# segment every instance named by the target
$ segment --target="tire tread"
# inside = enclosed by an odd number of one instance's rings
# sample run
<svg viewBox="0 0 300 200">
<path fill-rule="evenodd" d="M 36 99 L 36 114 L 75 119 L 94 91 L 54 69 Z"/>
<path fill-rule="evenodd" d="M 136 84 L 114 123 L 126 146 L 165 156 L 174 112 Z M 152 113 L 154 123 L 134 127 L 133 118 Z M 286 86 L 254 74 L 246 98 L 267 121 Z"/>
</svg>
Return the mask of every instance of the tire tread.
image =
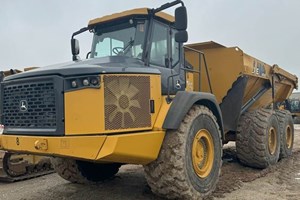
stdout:
<svg viewBox="0 0 300 200">
<path fill-rule="evenodd" d="M 256 110 L 247 112 L 241 116 L 237 129 L 236 142 L 237 156 L 240 162 L 245 165 L 252 167 L 259 168 L 265 168 L 277 162 L 278 158 L 275 158 L 276 161 L 270 159 L 270 155 L 268 153 L 268 144 L 266 141 L 268 126 L 270 117 L 273 115 L 273 111 L 268 109 L 260 109 Z M 277 155 L 277 151 L 275 152 L 275 156 L 279 158 L 279 150 L 278 148 L 278 157 Z"/>
<path fill-rule="evenodd" d="M 165 137 L 159 156 L 156 161 L 144 166 L 145 176 L 148 183 L 152 191 L 158 195 L 170 199 L 199 199 L 199 195 L 203 197 L 211 193 L 216 187 L 216 183 L 211 187 L 212 189 L 204 194 L 200 194 L 191 186 L 189 181 L 186 175 L 184 164 L 184 160 L 185 154 L 184 148 L 187 135 L 190 126 L 192 122 L 200 113 L 208 116 L 212 118 L 219 131 L 218 132 L 220 140 L 220 144 L 222 144 L 221 139 L 221 133 L 216 118 L 213 114 L 207 107 L 203 106 L 194 105 L 187 114 L 183 120 L 178 130 L 171 130 L 166 133 Z M 220 152 L 217 152 L 222 156 L 222 146 L 219 146 Z M 221 166 L 217 175 L 219 176 L 221 172 Z"/>
</svg>

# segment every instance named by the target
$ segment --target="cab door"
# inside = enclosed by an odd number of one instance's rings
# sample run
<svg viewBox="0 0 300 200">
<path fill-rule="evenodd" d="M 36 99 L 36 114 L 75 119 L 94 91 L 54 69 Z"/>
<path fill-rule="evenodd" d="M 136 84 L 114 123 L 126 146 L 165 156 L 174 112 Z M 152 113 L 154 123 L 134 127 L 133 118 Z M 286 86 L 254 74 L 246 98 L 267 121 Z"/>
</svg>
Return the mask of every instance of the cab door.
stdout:
<svg viewBox="0 0 300 200">
<path fill-rule="evenodd" d="M 152 29 L 151 42 L 149 52 L 149 66 L 159 69 L 161 73 L 162 93 L 165 96 L 168 92 L 168 86 L 170 94 L 175 94 L 177 91 L 184 90 L 185 86 L 185 77 L 182 70 L 180 70 L 179 53 L 179 44 L 175 40 L 175 30 L 165 24 L 161 23 L 157 21 L 153 21 Z M 177 75 L 180 71 L 183 74 Z"/>
</svg>

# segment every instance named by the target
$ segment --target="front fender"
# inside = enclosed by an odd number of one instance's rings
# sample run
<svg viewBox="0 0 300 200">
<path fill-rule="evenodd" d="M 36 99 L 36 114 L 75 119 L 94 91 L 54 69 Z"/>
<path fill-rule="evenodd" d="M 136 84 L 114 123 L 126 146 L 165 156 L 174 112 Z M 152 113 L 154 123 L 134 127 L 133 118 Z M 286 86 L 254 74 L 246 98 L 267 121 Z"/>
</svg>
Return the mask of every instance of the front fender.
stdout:
<svg viewBox="0 0 300 200">
<path fill-rule="evenodd" d="M 165 129 L 171 129 L 175 130 L 179 128 L 180 124 L 190 109 L 194 104 L 201 105 L 203 105 L 209 108 L 217 118 L 217 122 L 219 125 L 221 131 L 222 139 L 224 139 L 223 121 L 221 111 L 219 106 L 214 95 L 209 93 L 199 92 L 194 92 L 180 91 L 178 92 L 177 92 L 175 97 L 172 102 L 172 104 L 168 112 L 164 122 L 163 127 Z"/>
</svg>

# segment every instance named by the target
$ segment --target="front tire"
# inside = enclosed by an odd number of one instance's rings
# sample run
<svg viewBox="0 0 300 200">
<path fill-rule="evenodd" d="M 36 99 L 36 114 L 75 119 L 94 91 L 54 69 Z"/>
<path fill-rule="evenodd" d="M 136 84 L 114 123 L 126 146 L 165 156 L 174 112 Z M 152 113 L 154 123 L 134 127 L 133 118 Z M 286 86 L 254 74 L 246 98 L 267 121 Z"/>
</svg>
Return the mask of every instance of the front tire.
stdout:
<svg viewBox="0 0 300 200">
<path fill-rule="evenodd" d="M 101 163 L 95 163 L 91 162 L 72 159 L 66 158 L 52 158 L 51 162 L 56 172 L 64 179 L 73 183 L 86 184 L 90 184 L 99 182 L 108 179 L 112 177 L 118 172 L 121 165 L 122 164 L 114 163 L 105 164 Z"/>
<path fill-rule="evenodd" d="M 198 199 L 211 193 L 215 188 L 219 178 L 222 161 L 222 146 L 220 130 L 215 117 L 207 107 L 195 105 L 190 110 L 182 121 L 179 129 L 175 131 L 167 131 L 159 156 L 155 161 L 145 166 L 144 167 L 146 179 L 153 192 L 160 196 L 161 196 L 171 199 Z"/>
</svg>

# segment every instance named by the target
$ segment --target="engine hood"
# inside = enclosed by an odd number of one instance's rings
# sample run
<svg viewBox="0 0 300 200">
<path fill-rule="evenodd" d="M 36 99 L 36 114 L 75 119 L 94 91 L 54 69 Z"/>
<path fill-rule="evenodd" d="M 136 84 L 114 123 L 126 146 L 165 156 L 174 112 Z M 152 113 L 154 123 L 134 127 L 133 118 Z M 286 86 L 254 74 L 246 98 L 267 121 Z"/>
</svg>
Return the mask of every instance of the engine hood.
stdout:
<svg viewBox="0 0 300 200">
<path fill-rule="evenodd" d="M 18 79 L 22 78 L 26 78 L 40 76 L 56 75 L 64 77 L 74 76 L 78 75 L 97 74 L 111 74 L 111 73 L 115 74 L 119 73 L 126 74 L 132 74 L 136 73 L 143 74 L 160 74 L 160 71 L 157 69 L 145 66 L 144 67 L 144 63 L 137 59 L 127 57 L 123 56 L 111 56 L 107 57 L 88 59 L 83 61 L 71 62 L 63 63 L 39 68 L 29 71 L 9 76 L 4 79 L 5 81 Z"/>
</svg>

